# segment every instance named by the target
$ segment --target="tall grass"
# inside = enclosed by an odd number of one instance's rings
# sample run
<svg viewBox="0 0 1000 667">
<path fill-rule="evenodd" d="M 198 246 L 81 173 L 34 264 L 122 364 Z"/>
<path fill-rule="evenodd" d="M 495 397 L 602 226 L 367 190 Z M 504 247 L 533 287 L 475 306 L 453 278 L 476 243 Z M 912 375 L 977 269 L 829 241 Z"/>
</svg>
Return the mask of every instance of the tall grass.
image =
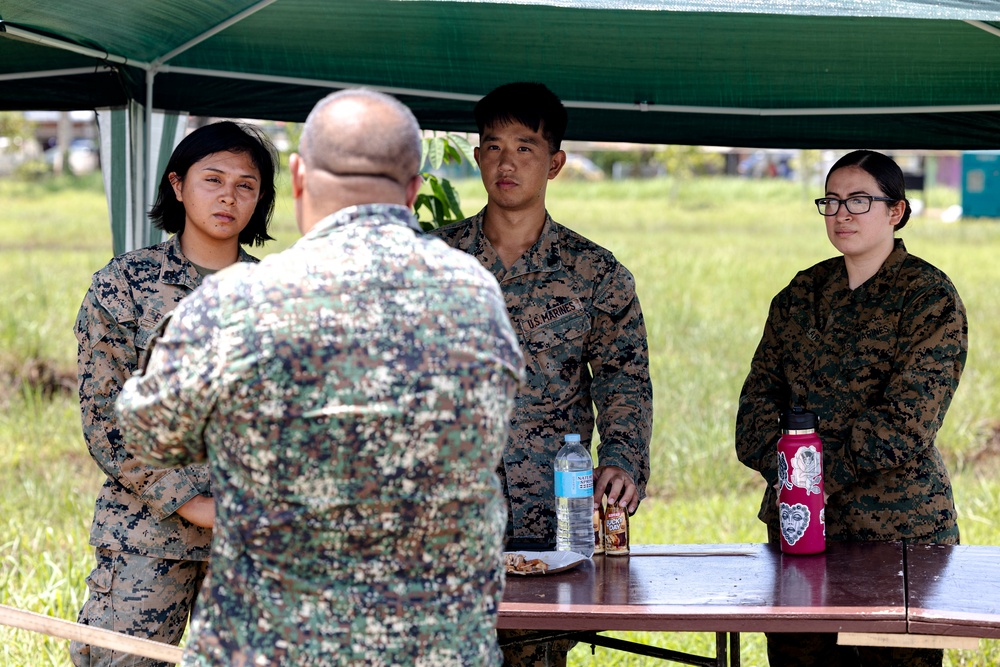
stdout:
<svg viewBox="0 0 1000 667">
<path fill-rule="evenodd" d="M 765 536 L 756 516 L 762 482 L 736 461 L 733 451 L 733 423 L 739 391 L 761 331 L 771 297 L 801 269 L 834 254 L 811 200 L 818 194 L 796 183 L 712 178 L 674 184 L 668 179 L 590 184 L 557 180 L 549 185 L 548 208 L 554 218 L 612 250 L 635 273 L 649 336 L 655 404 L 650 495 L 632 524 L 635 543 L 760 542 Z M 87 534 L 101 475 L 85 451 L 74 394 L 62 392 L 50 396 L 33 383 L 22 384 L 23 368 L 42 366 L 72 380 L 76 369 L 72 324 L 91 274 L 111 258 L 111 238 L 99 179 L 24 184 L 0 180 L 0 440 L 0 602 L 73 620 L 85 594 L 84 580 L 93 562 Z M 910 250 L 949 273 L 966 303 L 970 322 L 970 353 L 966 373 L 938 441 L 953 471 L 963 540 L 967 544 L 999 544 L 997 463 L 1000 393 L 1000 261 L 1000 222 L 970 221 L 946 225 L 932 212 L 913 219 L 901 234 Z M 64 642 L 0 628 L 0 665 L 69 665 Z M 715 642 L 710 634 L 615 633 L 620 637 L 711 655 Z M 272 227 L 276 242 L 252 251 L 259 256 L 288 247 L 298 238 L 285 181 Z M 581 646 L 571 653 L 571 665 L 654 665 L 653 660 Z M 947 665 L 993 665 L 1000 661 L 997 642 L 983 642 L 983 652 L 947 652 Z M 476 212 L 486 201 L 479 181 L 458 183 L 467 215 Z M 760 634 L 742 636 L 745 666 L 766 663 Z M 938 208 L 957 202 L 956 192 L 938 188 L 929 197 Z"/>
</svg>

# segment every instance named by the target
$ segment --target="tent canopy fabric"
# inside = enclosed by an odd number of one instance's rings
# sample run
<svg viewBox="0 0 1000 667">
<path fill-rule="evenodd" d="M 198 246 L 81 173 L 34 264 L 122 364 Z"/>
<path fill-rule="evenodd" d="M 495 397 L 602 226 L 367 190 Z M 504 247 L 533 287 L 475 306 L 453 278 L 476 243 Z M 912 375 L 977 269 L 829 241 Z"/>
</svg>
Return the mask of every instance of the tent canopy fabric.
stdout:
<svg viewBox="0 0 1000 667">
<path fill-rule="evenodd" d="M 1000 3 L 986 0 L 565 0 L 473 3 L 461 0 L 186 0 L 127 2 L 107 0 L 75 0 L 70 11 L 57 0 L 0 0 L 0 109 L 117 107 L 131 100 L 153 108 L 211 115 L 302 121 L 315 102 L 333 89 L 361 84 L 394 93 L 413 108 L 424 128 L 472 131 L 471 108 L 475 100 L 499 84 L 515 80 L 543 81 L 570 107 L 569 139 L 770 147 L 975 149 L 997 147 L 1000 125 Z"/>
<path fill-rule="evenodd" d="M 459 0 L 76 0 L 0 0 L 0 110 L 101 108 L 102 153 L 113 168 L 105 174 L 116 254 L 159 239 L 146 217 L 155 181 L 171 144 L 180 137 L 182 114 L 301 121 L 330 90 L 363 85 L 396 95 L 413 110 L 424 129 L 473 131 L 472 106 L 487 91 L 509 81 L 542 81 L 569 107 L 568 139 L 753 147 L 995 149 L 1000 136 L 1000 3 L 995 0 L 498 0 L 490 2 Z"/>
</svg>

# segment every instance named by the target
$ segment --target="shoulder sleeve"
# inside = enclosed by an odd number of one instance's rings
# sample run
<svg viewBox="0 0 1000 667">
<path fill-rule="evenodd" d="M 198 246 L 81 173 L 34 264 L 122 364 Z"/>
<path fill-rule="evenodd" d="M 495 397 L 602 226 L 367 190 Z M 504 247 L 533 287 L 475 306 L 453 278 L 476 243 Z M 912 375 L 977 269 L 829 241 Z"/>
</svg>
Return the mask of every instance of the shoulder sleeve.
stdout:
<svg viewBox="0 0 1000 667">
<path fill-rule="evenodd" d="M 968 332 L 965 308 L 954 286 L 944 277 L 916 289 L 906 298 L 900 320 L 897 346 L 890 378 L 881 398 L 858 417 L 851 430 L 850 451 L 851 464 L 832 476 L 832 493 L 853 482 L 857 476 L 894 468 L 924 453 L 934 442 L 958 385 L 966 360 L 968 348 Z"/>
<path fill-rule="evenodd" d="M 646 329 L 632 274 L 622 265 L 616 263 L 609 276 L 598 289 L 594 299 L 595 315 L 586 355 L 593 374 L 591 393 L 597 412 L 597 425 L 600 441 L 598 448 L 599 465 L 619 466 L 631 475 L 643 498 L 650 473 L 649 450 L 653 418 L 652 397 Z"/>
<path fill-rule="evenodd" d="M 74 328 L 78 343 L 78 369 L 79 393 L 83 431 L 90 453 L 102 470 L 112 478 L 118 479 L 120 459 L 117 448 L 120 436 L 113 410 L 114 402 L 124 382 L 134 371 L 137 363 L 135 346 L 136 324 L 135 310 L 129 285 L 116 264 L 112 263 L 94 275 L 91 285 L 82 302 Z"/>
<path fill-rule="evenodd" d="M 163 518 L 199 492 L 200 482 L 197 474 L 193 478 L 188 472 L 153 468 L 139 463 L 126 449 L 114 407 L 123 386 L 136 370 L 138 365 L 137 333 L 139 329 L 132 281 L 116 260 L 96 274 L 80 308 L 75 327 L 78 344 L 78 375 L 83 432 L 91 456 L 105 475 L 142 499 L 157 517 Z"/>
<path fill-rule="evenodd" d="M 608 315 L 614 316 L 620 313 L 631 304 L 636 297 L 636 289 L 634 277 L 623 265 L 617 264 L 613 270 L 609 279 L 604 286 L 598 293 L 595 300 L 595 307 Z"/>
<path fill-rule="evenodd" d="M 777 481 L 778 476 L 774 454 L 777 441 L 780 437 L 779 414 L 791 401 L 791 387 L 781 371 L 782 366 L 783 346 L 780 323 L 789 320 L 784 314 L 787 309 L 787 288 L 772 299 L 761 338 L 752 359 L 749 372 L 743 385 L 739 399 L 735 430 L 735 447 L 738 458 L 743 464 L 756 471 L 767 481 L 769 490 Z"/>
</svg>

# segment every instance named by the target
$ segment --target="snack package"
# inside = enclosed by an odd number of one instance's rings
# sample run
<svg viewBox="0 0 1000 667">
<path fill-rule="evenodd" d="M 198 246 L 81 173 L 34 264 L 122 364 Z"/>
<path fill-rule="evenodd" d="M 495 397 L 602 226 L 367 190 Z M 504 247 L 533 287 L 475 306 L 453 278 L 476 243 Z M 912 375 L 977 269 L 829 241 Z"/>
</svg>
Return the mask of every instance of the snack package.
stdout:
<svg viewBox="0 0 1000 667">
<path fill-rule="evenodd" d="M 629 520 L 627 507 L 615 504 L 608 506 L 605 512 L 604 528 L 605 538 L 605 555 L 626 555 L 630 554 L 629 545 Z"/>
</svg>

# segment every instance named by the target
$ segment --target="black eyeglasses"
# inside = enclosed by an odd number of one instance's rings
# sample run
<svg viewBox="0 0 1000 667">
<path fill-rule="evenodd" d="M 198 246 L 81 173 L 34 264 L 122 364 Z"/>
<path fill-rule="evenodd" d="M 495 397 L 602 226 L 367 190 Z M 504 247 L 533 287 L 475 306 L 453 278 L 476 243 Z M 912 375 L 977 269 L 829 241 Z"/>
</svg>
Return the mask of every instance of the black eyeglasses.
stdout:
<svg viewBox="0 0 1000 667">
<path fill-rule="evenodd" d="M 832 198 L 828 197 L 816 199 L 815 203 L 820 214 L 826 216 L 832 216 L 837 214 L 841 204 L 844 204 L 849 212 L 856 215 L 867 213 L 870 209 L 873 201 L 895 202 L 900 200 L 886 197 L 879 197 L 863 195 L 858 195 L 845 199 Z"/>
</svg>

